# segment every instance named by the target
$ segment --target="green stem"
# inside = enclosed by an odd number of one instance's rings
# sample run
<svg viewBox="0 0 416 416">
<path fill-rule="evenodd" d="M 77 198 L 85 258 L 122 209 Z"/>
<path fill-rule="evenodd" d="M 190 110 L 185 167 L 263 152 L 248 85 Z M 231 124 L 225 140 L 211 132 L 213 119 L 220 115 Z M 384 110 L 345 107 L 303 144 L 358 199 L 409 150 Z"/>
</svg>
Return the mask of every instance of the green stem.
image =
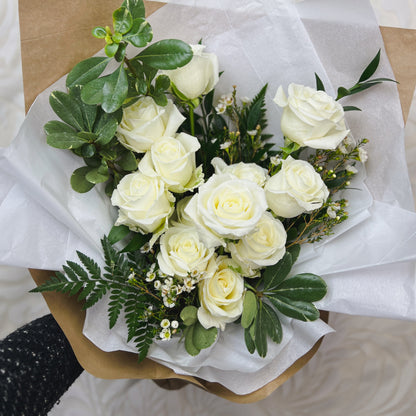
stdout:
<svg viewBox="0 0 416 416">
<path fill-rule="evenodd" d="M 191 134 L 193 136 L 195 136 L 195 127 L 194 114 L 194 110 L 192 105 L 188 105 L 189 111 L 190 120 Z"/>
</svg>

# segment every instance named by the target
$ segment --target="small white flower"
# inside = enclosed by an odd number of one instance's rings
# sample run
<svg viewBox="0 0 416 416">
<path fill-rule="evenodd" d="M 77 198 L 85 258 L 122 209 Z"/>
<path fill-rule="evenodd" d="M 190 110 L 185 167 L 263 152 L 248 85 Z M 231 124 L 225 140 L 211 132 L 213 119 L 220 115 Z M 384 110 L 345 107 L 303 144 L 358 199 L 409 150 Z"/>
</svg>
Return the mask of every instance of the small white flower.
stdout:
<svg viewBox="0 0 416 416">
<path fill-rule="evenodd" d="M 169 294 L 170 290 L 170 286 L 166 285 L 162 285 L 161 288 L 161 292 L 163 296 L 167 296 Z"/>
<path fill-rule="evenodd" d="M 363 163 L 365 163 L 368 159 L 368 154 L 366 150 L 360 147 L 358 150 L 358 152 L 359 160 Z"/>
<path fill-rule="evenodd" d="M 146 279 L 144 279 L 148 282 L 152 282 L 156 277 L 156 273 L 152 271 L 149 270 L 146 274 Z"/>
<path fill-rule="evenodd" d="M 173 320 L 171 323 L 171 327 L 174 329 L 178 328 L 179 324 L 177 320 Z"/>
<path fill-rule="evenodd" d="M 132 271 L 127 278 L 128 281 L 129 279 L 129 281 L 133 279 L 134 279 L 135 275 L 134 271 L 133 273 Z"/>
<path fill-rule="evenodd" d="M 184 280 L 183 285 L 183 290 L 189 293 L 195 288 L 196 280 L 195 280 L 190 277 L 186 277 Z"/>
<path fill-rule="evenodd" d="M 251 131 L 247 131 L 247 134 L 250 136 L 254 136 L 252 137 L 256 136 L 258 131 L 256 130 L 249 130 Z"/>
<path fill-rule="evenodd" d="M 157 279 L 154 283 L 154 288 L 158 290 L 158 288 L 159 290 L 161 286 L 161 282 L 158 280 Z"/>
<path fill-rule="evenodd" d="M 345 154 L 349 153 L 348 152 L 347 148 L 343 145 L 339 145 L 338 148 L 341 152 L 341 153 Z"/>
<path fill-rule="evenodd" d="M 226 109 L 226 107 L 225 103 L 221 102 L 219 102 L 215 108 L 215 110 L 217 114 L 221 114 L 225 113 Z"/>
<path fill-rule="evenodd" d="M 336 218 L 336 211 L 333 206 L 329 206 L 327 210 L 327 213 L 329 217 L 333 219 Z"/>
<path fill-rule="evenodd" d="M 249 104 L 251 100 L 250 99 L 249 97 L 245 96 L 243 97 L 240 98 L 240 99 L 243 104 Z"/>
<path fill-rule="evenodd" d="M 231 141 L 228 141 L 224 142 L 224 143 L 220 145 L 220 149 L 223 150 L 227 149 L 228 148 L 232 145 L 232 142 Z"/>
<path fill-rule="evenodd" d="M 173 308 L 175 306 L 175 302 L 171 299 L 165 296 L 163 298 L 163 302 L 165 306 L 169 308 Z"/>
<path fill-rule="evenodd" d="M 164 285 L 166 285 L 168 287 L 172 286 L 173 282 L 173 280 L 170 276 L 168 279 L 167 277 L 164 281 Z"/>
<path fill-rule="evenodd" d="M 222 94 L 220 102 L 224 103 L 227 106 L 231 106 L 233 104 L 234 100 L 231 92 L 227 94 L 223 95 Z"/>
<path fill-rule="evenodd" d="M 169 320 L 165 318 L 165 319 L 162 320 L 160 324 L 161 327 L 165 329 L 165 328 L 169 328 L 170 325 L 170 321 Z"/>
<path fill-rule="evenodd" d="M 151 245 L 148 243 L 144 244 L 140 249 L 140 252 L 144 254 L 145 254 L 149 252 L 151 248 Z"/>
<path fill-rule="evenodd" d="M 171 332 L 169 328 L 166 328 L 162 330 L 159 335 L 160 337 L 163 341 L 167 341 L 171 339 Z"/>
<path fill-rule="evenodd" d="M 359 171 L 352 165 L 347 165 L 345 168 L 347 172 L 354 174 L 355 174 Z"/>
<path fill-rule="evenodd" d="M 281 163 L 282 159 L 278 156 L 274 156 L 270 157 L 270 162 L 273 166 L 277 166 Z"/>
</svg>

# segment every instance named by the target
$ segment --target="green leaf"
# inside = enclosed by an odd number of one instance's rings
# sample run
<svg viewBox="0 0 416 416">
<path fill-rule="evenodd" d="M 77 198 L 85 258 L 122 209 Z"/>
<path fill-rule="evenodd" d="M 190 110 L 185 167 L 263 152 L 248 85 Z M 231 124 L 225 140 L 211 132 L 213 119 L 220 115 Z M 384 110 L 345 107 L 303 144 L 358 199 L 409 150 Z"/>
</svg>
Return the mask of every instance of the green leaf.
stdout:
<svg viewBox="0 0 416 416">
<path fill-rule="evenodd" d="M 138 162 L 133 152 L 126 149 L 126 150 L 122 152 L 119 159 L 117 159 L 117 163 L 123 170 L 128 171 L 133 171 L 137 169 L 138 163 Z"/>
<path fill-rule="evenodd" d="M 77 64 L 70 72 L 67 77 L 66 81 L 66 85 L 69 89 L 77 85 L 84 85 L 89 82 L 97 78 L 104 70 L 111 59 L 104 57 L 91 57 Z"/>
<path fill-rule="evenodd" d="M 109 174 L 108 169 L 107 167 L 99 166 L 101 167 L 91 169 L 87 174 L 86 172 L 85 178 L 89 183 L 96 184 L 106 182 L 109 178 Z"/>
<path fill-rule="evenodd" d="M 367 67 L 365 68 L 358 81 L 358 83 L 360 83 L 369 79 L 375 72 L 376 71 L 380 61 L 380 57 L 381 51 L 380 48 L 376 55 Z"/>
<path fill-rule="evenodd" d="M 70 96 L 76 100 L 81 110 L 85 127 L 88 132 L 92 132 L 94 123 L 97 115 L 97 105 L 89 105 L 83 102 L 81 98 L 81 85 L 76 85 L 70 89 Z"/>
<path fill-rule="evenodd" d="M 163 107 L 167 105 L 168 101 L 166 95 L 163 93 L 156 93 L 152 95 L 152 97 L 157 105 L 158 105 Z"/>
<path fill-rule="evenodd" d="M 325 89 L 324 85 L 322 81 L 317 74 L 318 73 L 315 73 L 316 87 L 317 90 L 325 91 Z"/>
<path fill-rule="evenodd" d="M 112 113 L 121 107 L 127 95 L 128 87 L 127 75 L 122 65 L 111 74 L 94 80 L 85 85 L 81 92 L 82 100 L 88 104 L 100 104 L 105 112 Z"/>
<path fill-rule="evenodd" d="M 156 78 L 155 87 L 156 91 L 160 91 L 163 92 L 167 90 L 170 86 L 170 78 L 166 75 L 160 75 Z"/>
<path fill-rule="evenodd" d="M 111 244 L 114 244 L 123 239 L 130 233 L 130 229 L 126 226 L 125 225 L 121 225 L 119 226 L 113 226 L 108 236 L 108 239 Z"/>
<path fill-rule="evenodd" d="M 263 303 L 263 307 L 264 311 L 263 320 L 264 321 L 263 325 L 266 331 L 269 336 L 275 343 L 279 343 L 282 341 L 283 333 L 281 323 L 274 309 L 265 303 Z"/>
<path fill-rule="evenodd" d="M 260 91 L 257 95 L 253 100 L 247 110 L 248 111 L 247 124 L 247 131 L 254 130 L 258 124 L 260 124 L 261 119 L 263 114 L 263 108 L 265 104 L 265 96 L 267 89 L 268 85 L 266 84 Z"/>
<path fill-rule="evenodd" d="M 54 112 L 66 123 L 78 130 L 83 130 L 84 126 L 82 113 L 80 107 L 75 99 L 68 94 L 60 91 L 53 91 L 49 98 L 49 102 Z"/>
<path fill-rule="evenodd" d="M 94 145 L 86 143 L 81 148 L 82 157 L 88 159 L 94 156 L 95 155 L 95 151 L 96 149 Z"/>
<path fill-rule="evenodd" d="M 344 106 L 343 108 L 344 112 L 351 111 L 363 111 L 359 108 L 354 106 Z"/>
<path fill-rule="evenodd" d="M 193 340 L 193 334 L 195 326 L 191 324 L 191 326 L 186 327 L 184 331 L 185 341 L 185 348 L 188 353 L 192 356 L 196 356 L 200 353 L 200 349 L 199 349 L 194 345 Z"/>
<path fill-rule="evenodd" d="M 107 57 L 111 58 L 115 56 L 119 48 L 119 44 L 115 43 L 108 43 L 110 44 L 106 44 L 104 50 Z"/>
<path fill-rule="evenodd" d="M 336 100 L 338 100 L 346 96 L 350 95 L 350 91 L 343 87 L 339 87 L 337 92 L 337 96 Z"/>
<path fill-rule="evenodd" d="M 98 26 L 92 30 L 92 35 L 96 38 L 100 39 L 104 39 L 106 37 L 107 33 L 104 27 Z"/>
<path fill-rule="evenodd" d="M 301 248 L 299 244 L 295 244 L 288 248 L 287 247 L 287 252 L 289 252 L 291 254 L 292 258 L 292 265 L 296 262 L 300 253 Z"/>
<path fill-rule="evenodd" d="M 128 42 L 139 48 L 146 46 L 153 38 L 153 34 L 152 29 L 149 23 L 143 18 L 134 19 L 132 27 L 130 31 L 123 36 L 123 40 Z"/>
<path fill-rule="evenodd" d="M 213 327 L 206 330 L 198 321 L 194 325 L 193 333 L 192 335 L 193 345 L 199 350 L 208 348 L 214 343 L 217 337 L 218 332 L 217 328 Z"/>
<path fill-rule="evenodd" d="M 64 123 L 56 120 L 54 120 L 47 122 L 44 126 L 44 130 L 46 134 L 47 135 L 63 133 L 69 133 L 77 135 L 76 134 L 76 130 Z"/>
<path fill-rule="evenodd" d="M 122 62 L 125 56 L 127 45 L 125 42 L 121 42 L 123 43 L 119 43 L 119 46 L 116 52 L 114 57 L 117 62 Z"/>
<path fill-rule="evenodd" d="M 96 141 L 96 143 L 100 145 L 100 146 L 104 146 L 108 144 L 113 138 L 116 132 L 118 125 L 118 124 L 117 120 L 113 117 L 112 117 L 107 120 L 105 124 L 101 126 L 100 127 L 97 131 L 98 137 Z"/>
<path fill-rule="evenodd" d="M 172 70 L 185 65 L 192 60 L 193 54 L 191 47 L 186 43 L 180 40 L 172 39 L 168 39 L 166 40 L 162 40 L 151 45 L 144 50 L 135 58 L 148 65 L 156 69 Z"/>
<path fill-rule="evenodd" d="M 301 273 L 303 274 L 298 274 L 282 282 L 273 292 L 281 296 L 294 300 L 311 302 L 320 300 L 327 294 L 327 286 L 324 280 L 320 277 L 314 274 L 308 273 Z"/>
<path fill-rule="evenodd" d="M 145 16 L 145 8 L 144 4 L 142 0 L 124 0 L 121 6 L 127 8 L 130 12 L 134 20 L 135 19 L 140 18 L 144 18 Z"/>
<path fill-rule="evenodd" d="M 264 321 L 264 303 L 259 301 L 259 309 L 256 317 L 255 324 L 255 333 L 254 342 L 258 353 L 260 357 L 265 357 L 267 354 L 267 337 L 266 324 Z"/>
<path fill-rule="evenodd" d="M 72 175 L 70 180 L 72 188 L 76 191 L 80 193 L 84 193 L 89 191 L 90 190 L 94 187 L 94 184 L 90 182 L 86 179 L 86 175 L 92 168 L 87 166 L 86 167 L 82 167 L 75 170 Z"/>
<path fill-rule="evenodd" d="M 275 265 L 267 267 L 263 273 L 264 292 L 270 290 L 276 287 L 286 278 L 289 273 L 291 269 L 293 264 L 291 254 L 288 252 L 286 252 L 282 259 Z"/>
<path fill-rule="evenodd" d="M 183 321 L 186 326 L 190 326 L 196 323 L 197 321 L 197 309 L 195 306 L 189 305 L 182 309 L 181 314 L 180 312 L 180 317 Z"/>
<path fill-rule="evenodd" d="M 244 297 L 243 304 L 243 310 L 241 318 L 241 326 L 246 329 L 251 325 L 255 318 L 257 313 L 257 301 L 256 296 L 253 291 L 247 290 Z"/>
<path fill-rule="evenodd" d="M 256 348 L 255 343 L 252 337 L 251 338 L 250 329 L 248 328 L 244 330 L 244 337 L 246 346 L 249 352 L 252 354 L 254 353 Z"/>
<path fill-rule="evenodd" d="M 114 31 L 123 34 L 127 33 L 131 28 L 133 23 L 133 18 L 130 12 L 127 8 L 123 7 L 122 7 L 118 9 L 116 9 L 113 13 L 113 25 Z"/>
<path fill-rule="evenodd" d="M 72 133 L 68 133 L 62 132 L 64 133 L 55 133 L 47 135 L 47 144 L 53 147 L 61 149 L 76 149 L 80 147 L 87 142 L 85 140 L 77 136 L 77 134 Z"/>
<path fill-rule="evenodd" d="M 134 233 L 133 237 L 130 241 L 124 248 L 121 252 L 132 252 L 140 249 L 149 241 L 150 237 L 149 235 L 145 235 L 140 233 Z"/>
<path fill-rule="evenodd" d="M 316 321 L 319 317 L 319 311 L 312 303 L 308 302 L 291 300 L 291 299 L 280 296 L 273 296 L 269 295 L 268 298 L 271 303 L 283 314 L 290 317 L 303 321 Z"/>
</svg>

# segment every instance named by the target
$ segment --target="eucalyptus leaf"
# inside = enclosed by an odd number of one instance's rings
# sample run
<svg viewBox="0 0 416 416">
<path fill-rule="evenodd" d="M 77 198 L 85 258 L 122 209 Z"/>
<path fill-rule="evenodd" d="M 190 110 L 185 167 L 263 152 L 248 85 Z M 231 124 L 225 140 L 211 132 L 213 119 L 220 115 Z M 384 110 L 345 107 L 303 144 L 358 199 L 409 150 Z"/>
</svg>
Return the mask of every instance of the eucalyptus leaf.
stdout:
<svg viewBox="0 0 416 416">
<path fill-rule="evenodd" d="M 148 21 L 143 18 L 134 19 L 132 27 L 130 31 L 123 36 L 123 40 L 128 42 L 132 44 L 137 47 L 143 47 L 147 45 L 153 38 L 153 34 L 152 29 Z"/>
<path fill-rule="evenodd" d="M 286 252 L 282 259 L 275 265 L 267 267 L 263 273 L 264 291 L 266 292 L 276 287 L 286 278 L 290 271 L 293 265 L 291 253 Z"/>
<path fill-rule="evenodd" d="M 63 132 L 61 133 L 54 133 L 47 135 L 47 144 L 53 147 L 60 149 L 76 149 L 80 147 L 86 143 L 86 141 L 79 137 L 76 133 Z"/>
<path fill-rule="evenodd" d="M 215 341 L 217 337 L 218 332 L 217 328 L 214 327 L 207 329 L 205 329 L 198 320 L 194 325 L 192 336 L 193 344 L 196 348 L 200 350 L 205 349 L 211 346 Z"/>
<path fill-rule="evenodd" d="M 250 327 L 255 318 L 257 314 L 257 302 L 256 295 L 251 290 L 247 290 L 244 297 L 243 304 L 243 310 L 241 318 L 241 326 L 246 329 Z"/>
<path fill-rule="evenodd" d="M 195 306 L 189 305 L 182 309 L 181 314 L 180 312 L 180 317 L 186 326 L 190 326 L 196 323 L 197 321 L 197 309 Z"/>
<path fill-rule="evenodd" d="M 94 80 L 85 85 L 81 92 L 82 100 L 88 104 L 100 104 L 105 112 L 111 113 L 120 108 L 127 95 L 128 87 L 127 75 L 122 65 L 121 65 L 111 74 Z"/>
<path fill-rule="evenodd" d="M 79 105 L 76 99 L 65 93 L 60 91 L 53 91 L 49 98 L 49 102 L 53 110 L 63 121 L 76 129 L 80 131 L 84 129 L 84 125 L 82 113 Z"/>
<path fill-rule="evenodd" d="M 149 46 L 133 59 L 137 59 L 146 64 L 156 69 L 171 70 L 184 66 L 192 59 L 193 55 L 191 47 L 186 43 L 180 40 L 172 39 L 168 39 L 159 41 Z"/>
<path fill-rule="evenodd" d="M 381 51 L 380 48 L 376 55 L 367 67 L 365 68 L 358 81 L 358 83 L 360 83 L 369 79 L 375 72 L 376 71 L 380 61 L 380 57 Z"/>
<path fill-rule="evenodd" d="M 108 234 L 108 239 L 111 244 L 114 244 L 123 239 L 130 233 L 130 229 L 127 226 L 123 225 L 116 226 L 114 225 L 111 229 L 109 235 Z"/>
<path fill-rule="evenodd" d="M 68 75 L 66 80 L 66 84 L 67 88 L 71 88 L 77 85 L 84 85 L 89 82 L 97 78 L 104 70 L 111 59 L 104 57 L 91 57 L 79 63 L 72 69 Z"/>
<path fill-rule="evenodd" d="M 115 10 L 113 13 L 113 25 L 114 31 L 123 34 L 127 33 L 131 28 L 133 23 L 133 18 L 128 8 L 124 7 L 120 7 L 120 8 Z"/>
<path fill-rule="evenodd" d="M 73 173 L 70 180 L 72 188 L 76 191 L 80 193 L 84 193 L 87 192 L 93 188 L 95 184 L 92 183 L 86 180 L 86 174 L 93 168 L 87 166 L 76 169 Z"/>
<path fill-rule="evenodd" d="M 319 311 L 312 303 L 308 302 L 301 301 L 297 301 L 281 296 L 273 296 L 269 295 L 268 298 L 272 305 L 276 307 L 281 313 L 285 315 L 302 321 L 316 321 L 319 317 Z"/>
<path fill-rule="evenodd" d="M 193 340 L 194 324 L 190 326 L 186 327 L 184 331 L 185 341 L 185 348 L 188 353 L 192 356 L 196 356 L 200 353 L 200 349 L 199 349 L 194 345 Z"/>
</svg>

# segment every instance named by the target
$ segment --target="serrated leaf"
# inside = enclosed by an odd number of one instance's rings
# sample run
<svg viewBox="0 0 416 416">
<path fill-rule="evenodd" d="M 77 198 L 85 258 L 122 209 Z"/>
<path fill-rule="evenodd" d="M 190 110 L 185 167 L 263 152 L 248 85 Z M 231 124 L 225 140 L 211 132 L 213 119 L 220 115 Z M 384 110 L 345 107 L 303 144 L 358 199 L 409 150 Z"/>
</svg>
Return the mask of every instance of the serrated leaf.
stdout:
<svg viewBox="0 0 416 416">
<path fill-rule="evenodd" d="M 376 55 L 372 60 L 369 65 L 365 68 L 359 79 L 358 83 L 368 80 L 375 72 L 376 71 L 379 64 L 380 60 L 381 49 L 380 48 Z"/>
<path fill-rule="evenodd" d="M 79 131 L 84 130 L 84 126 L 82 113 L 80 108 L 76 100 L 68 94 L 60 91 L 53 91 L 50 95 L 49 102 L 54 112 L 66 123 L 73 127 Z"/>
<path fill-rule="evenodd" d="M 77 251 L 77 255 L 80 260 L 85 267 L 92 276 L 93 277 L 97 278 L 101 276 L 101 270 L 97 263 L 92 259 L 87 256 L 81 252 Z"/>
<path fill-rule="evenodd" d="M 153 34 L 152 29 L 149 23 L 145 19 L 141 18 L 136 18 L 138 19 L 134 19 L 131 30 L 123 36 L 123 40 L 128 42 L 139 48 L 146 46 L 153 38 Z"/>
<path fill-rule="evenodd" d="M 111 58 L 101 57 L 92 57 L 78 63 L 70 72 L 67 77 L 66 81 L 66 85 L 69 89 L 77 85 L 84 85 L 89 82 L 97 78 L 104 70 L 109 62 L 110 62 Z"/>
<path fill-rule="evenodd" d="M 168 39 L 159 41 L 149 46 L 144 50 L 135 58 L 148 65 L 156 69 L 171 70 L 184 66 L 192 59 L 193 55 L 191 47 L 186 43 L 180 40 L 172 39 Z"/>
<path fill-rule="evenodd" d="M 96 79 L 85 85 L 81 92 L 82 100 L 88 104 L 100 104 L 105 112 L 112 113 L 121 107 L 127 95 L 128 87 L 127 75 L 122 65 L 111 74 L 97 79 Z"/>
<path fill-rule="evenodd" d="M 115 10 L 113 13 L 113 25 L 114 31 L 120 33 L 120 34 L 124 34 L 126 33 L 131 29 L 133 21 L 133 17 L 128 9 L 124 7 L 120 7 L 120 8 Z"/>
<path fill-rule="evenodd" d="M 320 277 L 314 274 L 308 273 L 301 273 L 303 274 L 298 274 L 282 282 L 276 290 L 272 291 L 275 293 L 286 298 L 302 301 L 311 302 L 321 300 L 326 294 L 327 290 L 327 286 L 324 280 Z"/>
<path fill-rule="evenodd" d="M 186 326 L 190 326 L 196 323 L 197 321 L 197 309 L 195 306 L 189 305 L 182 309 L 181 314 L 180 312 L 180 317 Z"/>
<path fill-rule="evenodd" d="M 260 124 L 261 119 L 262 115 L 262 110 L 265 103 L 265 96 L 267 89 L 268 85 L 266 84 L 260 91 L 250 104 L 247 110 L 247 131 L 254 130 L 258 124 Z"/>
<path fill-rule="evenodd" d="M 218 332 L 217 328 L 213 327 L 208 329 L 206 329 L 197 321 L 194 325 L 192 336 L 193 345 L 194 345 L 196 349 L 200 350 L 205 349 L 211 346 L 215 341 L 217 337 Z"/>
<path fill-rule="evenodd" d="M 114 244 L 123 239 L 130 233 L 130 229 L 126 226 L 124 225 L 120 225 L 118 226 L 113 226 L 108 235 L 108 239 L 111 244 Z"/>
<path fill-rule="evenodd" d="M 268 295 L 268 298 L 273 305 L 283 314 L 290 317 L 303 321 L 313 321 L 319 318 L 319 311 L 312 303 L 308 302 L 291 300 L 291 299 L 280 296 L 276 296 Z"/>
<path fill-rule="evenodd" d="M 88 174 L 92 168 L 87 166 L 76 169 L 73 173 L 70 180 L 71 185 L 74 190 L 80 193 L 84 193 L 87 192 L 93 188 L 95 184 L 94 184 L 90 182 L 86 179 L 87 172 Z"/>
<path fill-rule="evenodd" d="M 293 264 L 291 254 L 288 252 L 286 252 L 282 259 L 275 265 L 267 267 L 263 273 L 263 277 L 264 291 L 271 290 L 276 287 L 286 278 L 289 273 L 291 269 Z"/>
<path fill-rule="evenodd" d="M 241 326 L 246 329 L 251 325 L 255 318 L 257 313 L 257 301 L 256 296 L 253 291 L 247 290 L 244 297 L 243 304 L 243 310 L 241 318 Z"/>
<path fill-rule="evenodd" d="M 200 349 L 199 349 L 194 345 L 193 341 L 193 337 L 194 325 L 193 325 L 186 327 L 184 331 L 185 343 L 185 348 L 188 353 L 192 356 L 196 356 L 200 353 Z"/>
<path fill-rule="evenodd" d="M 318 73 L 315 73 L 316 87 L 316 89 L 321 91 L 325 91 L 325 89 L 324 85 L 322 81 L 317 74 Z"/>
<path fill-rule="evenodd" d="M 88 274 L 81 266 L 76 263 L 72 261 L 67 261 L 68 266 L 76 273 L 81 280 L 86 281 L 88 278 Z"/>
</svg>

